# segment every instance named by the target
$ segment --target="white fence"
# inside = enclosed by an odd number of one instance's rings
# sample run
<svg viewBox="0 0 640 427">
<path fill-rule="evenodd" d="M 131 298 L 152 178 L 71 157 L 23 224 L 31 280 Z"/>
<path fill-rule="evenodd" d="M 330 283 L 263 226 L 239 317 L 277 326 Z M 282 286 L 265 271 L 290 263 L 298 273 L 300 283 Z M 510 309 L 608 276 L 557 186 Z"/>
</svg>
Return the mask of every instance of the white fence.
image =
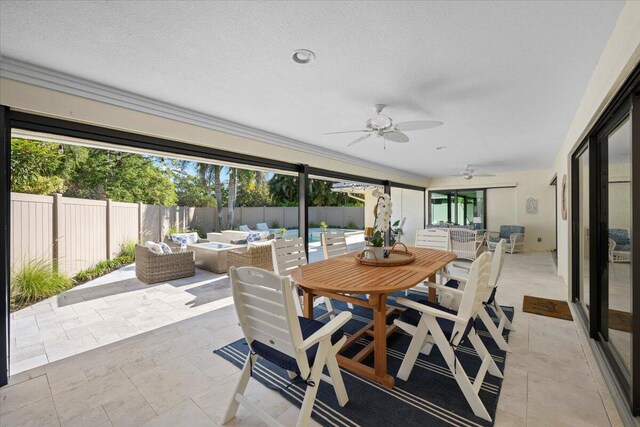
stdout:
<svg viewBox="0 0 640 427">
<path fill-rule="evenodd" d="M 183 229 L 196 227 L 205 232 L 218 229 L 218 208 L 207 208 L 167 206 L 69 198 L 58 195 L 48 196 L 11 193 L 11 260 L 13 269 L 17 269 L 25 262 L 35 259 L 46 259 L 68 274 L 72 275 L 118 253 L 122 244 L 132 241 L 160 240 L 170 228 Z M 234 209 L 234 226 L 246 224 L 253 228 L 258 223 L 264 222 L 271 226 L 294 228 L 298 226 L 298 207 L 251 207 Z M 318 224 L 323 221 L 331 226 L 364 228 L 364 212 L 362 207 L 309 207 L 309 224 Z M 227 218 L 227 208 L 223 208 L 223 228 L 229 228 Z"/>
</svg>

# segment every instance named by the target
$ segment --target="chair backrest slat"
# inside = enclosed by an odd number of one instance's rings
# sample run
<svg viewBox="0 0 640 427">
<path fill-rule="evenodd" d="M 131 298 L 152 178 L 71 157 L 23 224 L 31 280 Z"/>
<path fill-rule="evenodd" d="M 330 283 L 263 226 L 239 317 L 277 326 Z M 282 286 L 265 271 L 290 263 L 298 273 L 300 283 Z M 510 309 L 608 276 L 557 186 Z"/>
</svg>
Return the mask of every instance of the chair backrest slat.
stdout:
<svg viewBox="0 0 640 427">
<path fill-rule="evenodd" d="M 293 285 L 288 277 L 282 277 L 268 271 L 252 267 L 243 267 L 239 268 L 231 267 L 228 272 L 231 280 L 234 303 L 240 324 L 246 339 L 250 346 L 255 341 L 295 358 L 302 370 L 308 370 L 308 362 L 305 352 L 295 350 L 303 340 L 293 297 Z"/>
<path fill-rule="evenodd" d="M 330 232 L 323 232 L 321 235 L 321 239 L 323 251 L 323 255 L 326 260 L 332 257 L 343 255 L 348 253 L 348 249 L 345 236 L 343 231 L 334 231 Z"/>
<path fill-rule="evenodd" d="M 472 263 L 458 310 L 458 316 L 465 319 L 475 317 L 482 305 L 486 297 L 491 269 L 492 254 L 489 252 L 484 252 Z M 456 324 L 453 335 L 461 338 L 466 325 Z"/>
<path fill-rule="evenodd" d="M 292 270 L 300 266 L 307 264 L 306 253 L 304 247 L 304 240 L 300 237 L 289 239 L 277 239 L 272 242 L 272 255 L 274 267 L 274 271 L 279 275 L 284 276 L 290 275 Z"/>
<path fill-rule="evenodd" d="M 489 280 L 489 287 L 492 288 L 496 287 L 499 278 L 503 267 L 505 257 L 506 243 L 506 239 L 501 239 L 498 243 L 494 252 L 492 261 L 491 266 L 491 272 Z"/>
<path fill-rule="evenodd" d="M 451 247 L 450 241 L 449 230 L 440 228 L 427 229 L 417 230 L 416 234 L 415 245 L 417 247 L 438 249 L 450 251 Z"/>
</svg>

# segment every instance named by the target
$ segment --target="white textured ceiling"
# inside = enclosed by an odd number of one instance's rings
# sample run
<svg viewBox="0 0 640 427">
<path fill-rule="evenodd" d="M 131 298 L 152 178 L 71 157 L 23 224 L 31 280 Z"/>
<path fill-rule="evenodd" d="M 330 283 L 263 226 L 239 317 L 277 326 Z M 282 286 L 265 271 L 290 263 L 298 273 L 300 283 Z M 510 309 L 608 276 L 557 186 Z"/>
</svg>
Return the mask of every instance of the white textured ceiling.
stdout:
<svg viewBox="0 0 640 427">
<path fill-rule="evenodd" d="M 347 154 L 429 177 L 454 174 L 469 163 L 486 173 L 550 167 L 564 138 L 592 74 L 624 3 L 620 2 L 256 2 L 94 2 L 2 1 L 0 15 L 0 54 L 45 67 Z M 379 140 L 372 138 L 355 147 L 346 147 L 356 134 L 322 136 L 323 132 L 362 128 L 374 103 L 388 103 L 386 113 L 396 121 L 428 119 L 445 121 L 441 128 L 409 133 L 409 144 L 388 144 L 386 151 Z M 318 60 L 303 67 L 290 60 L 293 49 L 312 49 Z M 434 147 L 446 145 L 448 149 L 436 151 Z"/>
</svg>

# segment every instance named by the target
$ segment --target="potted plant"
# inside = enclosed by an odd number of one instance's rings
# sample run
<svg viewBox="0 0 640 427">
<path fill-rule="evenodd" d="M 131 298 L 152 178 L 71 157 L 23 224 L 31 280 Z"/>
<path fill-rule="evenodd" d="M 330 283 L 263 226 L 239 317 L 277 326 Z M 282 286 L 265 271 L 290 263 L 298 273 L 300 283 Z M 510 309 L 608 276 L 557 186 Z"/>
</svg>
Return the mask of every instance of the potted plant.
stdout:
<svg viewBox="0 0 640 427">
<path fill-rule="evenodd" d="M 286 229 L 285 227 L 282 227 L 278 228 L 278 230 L 279 233 L 281 238 L 284 238 L 285 237 Z"/>
<path fill-rule="evenodd" d="M 320 228 L 323 233 L 327 231 L 328 226 L 326 222 L 322 221 L 320 224 Z"/>
<path fill-rule="evenodd" d="M 382 193 L 378 190 L 374 190 L 373 195 L 378 197 L 378 200 L 374 210 L 375 219 L 374 226 L 374 232 L 373 236 L 369 241 L 370 246 L 367 249 L 371 250 L 377 259 L 382 259 L 384 256 L 384 244 L 385 242 L 384 235 L 389 229 L 390 221 L 392 213 L 392 203 L 389 195 Z"/>
<path fill-rule="evenodd" d="M 394 237 L 394 241 L 397 242 L 401 242 L 401 238 L 403 234 L 403 228 L 406 218 L 406 217 L 401 220 L 403 221 L 397 220 L 392 224 L 392 228 L 391 229 Z"/>
</svg>

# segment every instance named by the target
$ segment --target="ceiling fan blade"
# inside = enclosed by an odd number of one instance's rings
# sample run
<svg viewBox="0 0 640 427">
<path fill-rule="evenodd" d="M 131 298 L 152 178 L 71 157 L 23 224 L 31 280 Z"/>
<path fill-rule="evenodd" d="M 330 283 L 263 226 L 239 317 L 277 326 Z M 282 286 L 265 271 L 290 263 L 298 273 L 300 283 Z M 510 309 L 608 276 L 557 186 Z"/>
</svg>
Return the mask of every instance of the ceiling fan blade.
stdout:
<svg viewBox="0 0 640 427">
<path fill-rule="evenodd" d="M 474 176 L 479 177 L 491 177 L 495 176 L 494 174 L 480 173 L 475 173 Z"/>
<path fill-rule="evenodd" d="M 422 120 L 420 121 L 409 121 L 397 123 L 395 126 L 396 129 L 402 131 L 414 131 L 428 129 L 437 127 L 443 125 L 443 122 L 439 121 L 434 121 Z"/>
<path fill-rule="evenodd" d="M 372 134 L 370 132 L 369 134 L 361 137 L 353 141 L 349 144 L 348 143 L 348 147 L 355 145 L 361 142 L 370 137 L 371 137 Z"/>
<path fill-rule="evenodd" d="M 398 143 L 405 143 L 409 142 L 409 137 L 405 134 L 402 132 L 395 130 L 397 131 L 393 131 L 384 133 L 384 137 L 386 140 Z"/>
<path fill-rule="evenodd" d="M 341 134 L 348 133 L 354 133 L 359 132 L 357 133 L 364 132 L 369 132 L 372 130 L 351 130 L 349 131 L 343 131 L 335 132 L 323 133 L 323 135 Z"/>
</svg>

